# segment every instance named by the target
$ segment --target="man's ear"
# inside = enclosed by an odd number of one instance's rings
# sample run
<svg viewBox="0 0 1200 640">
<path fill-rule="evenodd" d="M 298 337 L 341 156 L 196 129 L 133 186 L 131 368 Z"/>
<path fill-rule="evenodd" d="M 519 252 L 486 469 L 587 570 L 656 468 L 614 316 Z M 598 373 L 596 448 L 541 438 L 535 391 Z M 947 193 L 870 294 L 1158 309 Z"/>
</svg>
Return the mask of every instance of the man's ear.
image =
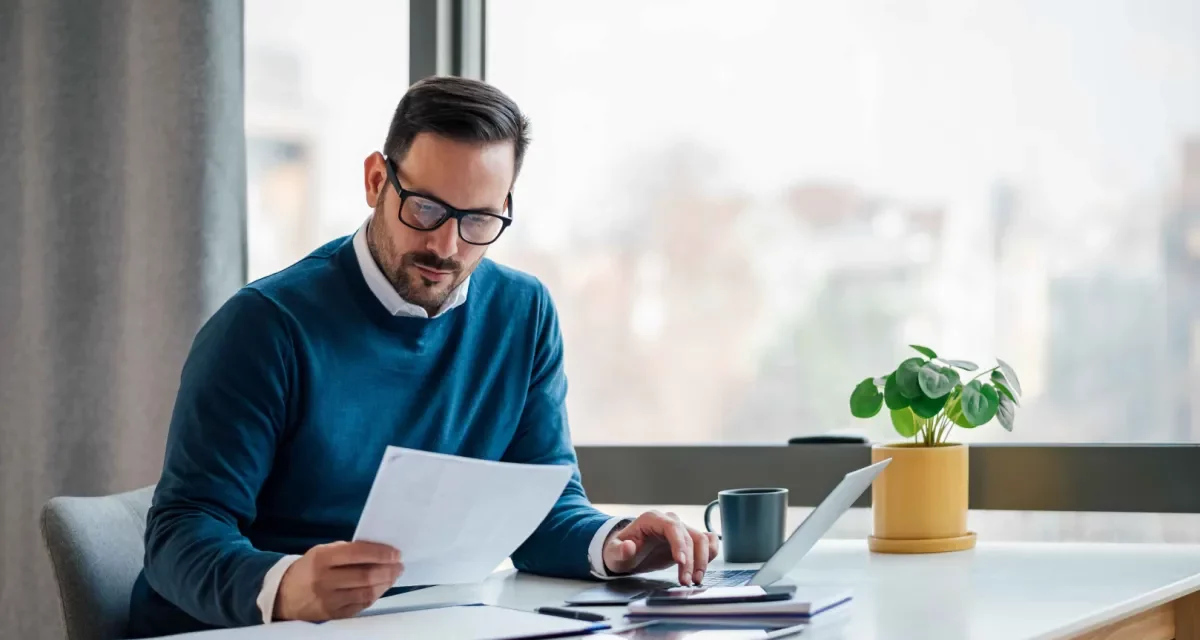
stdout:
<svg viewBox="0 0 1200 640">
<path fill-rule="evenodd" d="M 365 198 L 367 206 L 373 209 L 383 200 L 387 186 L 387 178 L 386 161 L 381 153 L 375 151 L 364 160 L 364 180 Z"/>
</svg>

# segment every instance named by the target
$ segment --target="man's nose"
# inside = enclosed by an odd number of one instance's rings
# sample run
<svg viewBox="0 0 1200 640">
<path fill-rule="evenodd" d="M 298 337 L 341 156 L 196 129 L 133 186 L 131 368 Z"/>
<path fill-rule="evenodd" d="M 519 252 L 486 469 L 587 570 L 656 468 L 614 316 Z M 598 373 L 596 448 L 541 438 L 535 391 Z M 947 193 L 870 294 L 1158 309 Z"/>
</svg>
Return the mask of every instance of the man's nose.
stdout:
<svg viewBox="0 0 1200 640">
<path fill-rule="evenodd" d="M 459 240 L 458 223 L 457 219 L 451 218 L 434 230 L 427 232 L 427 249 L 435 253 L 438 257 L 443 259 L 453 257 L 457 252 L 457 245 Z"/>
</svg>

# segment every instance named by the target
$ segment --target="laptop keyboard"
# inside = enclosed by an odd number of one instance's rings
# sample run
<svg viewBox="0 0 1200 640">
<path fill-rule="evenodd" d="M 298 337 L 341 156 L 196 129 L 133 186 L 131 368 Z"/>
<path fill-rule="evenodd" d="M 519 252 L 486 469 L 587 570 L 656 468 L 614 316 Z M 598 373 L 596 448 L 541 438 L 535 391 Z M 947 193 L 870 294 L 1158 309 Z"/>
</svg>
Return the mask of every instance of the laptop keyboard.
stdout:
<svg viewBox="0 0 1200 640">
<path fill-rule="evenodd" d="M 741 586 L 747 584 L 752 578 L 756 572 L 755 570 L 717 570 L 706 572 L 701 586 L 716 587 Z"/>
</svg>

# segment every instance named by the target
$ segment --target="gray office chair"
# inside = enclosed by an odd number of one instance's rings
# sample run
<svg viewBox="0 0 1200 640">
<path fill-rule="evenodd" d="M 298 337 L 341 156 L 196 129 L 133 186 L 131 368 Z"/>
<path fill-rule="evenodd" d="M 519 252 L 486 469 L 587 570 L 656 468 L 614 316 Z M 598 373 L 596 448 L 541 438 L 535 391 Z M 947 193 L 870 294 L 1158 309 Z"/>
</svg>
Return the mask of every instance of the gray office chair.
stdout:
<svg viewBox="0 0 1200 640">
<path fill-rule="evenodd" d="M 147 511 L 150 507 L 154 486 L 119 494 L 99 497 L 55 497 L 43 507 L 41 522 L 42 535 L 50 556 L 59 590 L 68 640 L 113 640 L 127 634 L 130 593 L 144 562 L 144 534 Z"/>
</svg>

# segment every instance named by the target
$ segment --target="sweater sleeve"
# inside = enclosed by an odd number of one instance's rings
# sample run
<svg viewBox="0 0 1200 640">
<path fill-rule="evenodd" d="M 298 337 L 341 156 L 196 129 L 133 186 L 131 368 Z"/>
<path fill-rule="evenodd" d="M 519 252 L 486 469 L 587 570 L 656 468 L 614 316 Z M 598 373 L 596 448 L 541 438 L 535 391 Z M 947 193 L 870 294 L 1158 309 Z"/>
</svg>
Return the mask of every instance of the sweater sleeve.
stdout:
<svg viewBox="0 0 1200 640">
<path fill-rule="evenodd" d="M 571 442 L 565 402 L 568 387 L 563 365 L 563 345 L 556 314 L 548 294 L 543 289 L 540 298 L 541 309 L 535 354 L 529 389 L 516 434 L 505 455 L 507 461 L 536 464 L 572 465 L 574 471 L 558 501 L 538 528 L 512 555 L 512 561 L 518 570 L 558 577 L 582 579 L 593 577 L 588 550 L 597 531 L 609 521 L 609 517 L 592 507 L 583 489 L 575 453 Z"/>
<path fill-rule="evenodd" d="M 161 596 L 201 622 L 221 626 L 242 626 L 262 622 L 256 600 L 265 575 L 284 555 L 256 550 L 242 532 L 255 519 L 257 495 L 269 472 L 286 416 L 289 381 L 294 379 L 294 355 L 281 310 L 259 292 L 245 288 L 228 301 L 199 331 L 185 363 L 168 434 L 163 471 L 147 518 L 145 568 L 146 581 Z"/>
</svg>

